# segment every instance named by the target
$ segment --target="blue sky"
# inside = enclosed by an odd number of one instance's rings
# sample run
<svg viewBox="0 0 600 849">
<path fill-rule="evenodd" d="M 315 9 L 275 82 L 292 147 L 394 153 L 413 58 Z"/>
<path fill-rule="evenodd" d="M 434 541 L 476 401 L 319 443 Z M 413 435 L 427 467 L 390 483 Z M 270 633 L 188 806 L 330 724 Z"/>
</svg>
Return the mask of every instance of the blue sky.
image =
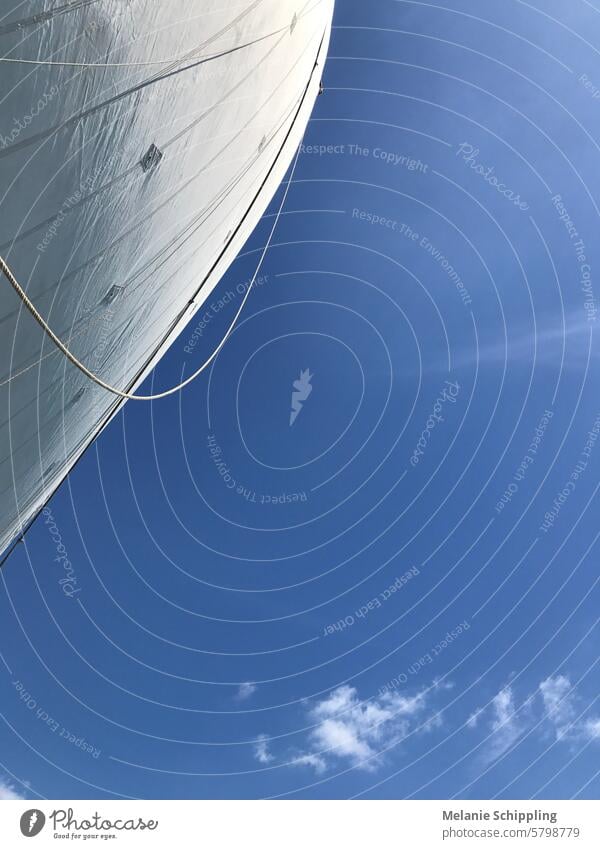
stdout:
<svg viewBox="0 0 600 849">
<path fill-rule="evenodd" d="M 442 0 L 438 3 L 339 0 L 325 81 L 274 242 L 240 324 L 211 369 L 180 396 L 148 406 L 130 403 L 88 452 L 2 572 L 0 602 L 0 797 L 99 798 L 450 798 L 597 798 L 600 733 L 597 658 L 598 471 L 600 462 L 596 311 L 600 188 L 600 7 L 597 2 Z M 267 216 L 208 301 L 145 386 L 168 387 L 202 363 L 229 324 L 273 220 Z"/>
</svg>

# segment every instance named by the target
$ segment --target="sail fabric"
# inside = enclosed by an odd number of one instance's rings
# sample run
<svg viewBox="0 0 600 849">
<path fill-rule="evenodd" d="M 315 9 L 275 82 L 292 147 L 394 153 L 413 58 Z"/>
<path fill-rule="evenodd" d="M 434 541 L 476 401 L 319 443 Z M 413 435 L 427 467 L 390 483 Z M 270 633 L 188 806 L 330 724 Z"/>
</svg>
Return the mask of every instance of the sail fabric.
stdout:
<svg viewBox="0 0 600 849">
<path fill-rule="evenodd" d="M 153 0 L 84 0 L 76 2 L 30 0 L 0 15 L 0 252 L 41 314 L 80 361 L 109 384 L 134 390 L 208 296 L 259 220 L 291 161 L 313 107 L 328 43 L 333 3 L 268 0 L 232 4 L 217 0 L 175 0 L 158 4 Z M 64 478 L 77 459 L 120 406 L 119 399 L 94 384 L 65 359 L 34 320 L 4 278 L 0 282 L 0 551 L 20 533 Z"/>
</svg>

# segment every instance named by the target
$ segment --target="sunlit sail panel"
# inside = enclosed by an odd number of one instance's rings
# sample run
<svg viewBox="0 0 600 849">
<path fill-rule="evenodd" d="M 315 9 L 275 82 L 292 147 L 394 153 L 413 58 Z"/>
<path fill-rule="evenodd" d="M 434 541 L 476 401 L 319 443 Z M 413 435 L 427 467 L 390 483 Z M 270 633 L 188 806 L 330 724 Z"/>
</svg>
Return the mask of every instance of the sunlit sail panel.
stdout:
<svg viewBox="0 0 600 849">
<path fill-rule="evenodd" d="M 70 3 L 30 0 L 0 17 L 0 193 L 0 252 L 44 319 L 82 363 L 105 381 L 130 392 L 137 387 L 217 283 L 259 220 L 289 165 L 306 126 L 318 91 L 329 39 L 333 3 L 262 0 L 232 5 L 219 0 L 175 0 L 159 4 L 151 0 L 84 0 Z M 23 530 L 119 406 L 119 399 L 92 383 L 57 350 L 2 276 L 0 286 L 0 551 Z"/>
</svg>

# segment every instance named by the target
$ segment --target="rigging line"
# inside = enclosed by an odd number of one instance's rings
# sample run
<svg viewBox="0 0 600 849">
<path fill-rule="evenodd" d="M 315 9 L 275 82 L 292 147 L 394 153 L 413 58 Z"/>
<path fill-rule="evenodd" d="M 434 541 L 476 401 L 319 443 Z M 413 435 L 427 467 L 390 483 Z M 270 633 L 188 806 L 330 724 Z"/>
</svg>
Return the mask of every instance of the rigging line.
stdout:
<svg viewBox="0 0 600 849">
<path fill-rule="evenodd" d="M 7 377 L 0 378 L 0 387 L 7 385 L 24 374 L 37 366 L 44 360 L 52 356 L 55 356 L 61 353 L 59 349 L 53 348 L 52 350 L 38 357 L 33 361 L 13 374 L 9 373 Z M 87 330 L 87 326 L 83 326 L 69 336 L 71 341 L 79 337 Z M 82 316 L 82 320 L 88 322 L 97 317 L 92 309 L 88 315 Z M 289 116 L 286 114 L 284 122 L 271 133 L 273 139 L 283 127 Z M 137 276 L 147 270 L 148 266 L 139 270 L 133 277 L 128 279 L 127 285 Z M 246 170 L 257 162 L 257 159 L 254 159 L 246 166 Z M 213 210 L 205 208 L 202 213 L 212 214 Z M 0 429 L 8 423 L 8 419 L 4 422 L 0 423 Z M 272 213 L 269 215 L 264 215 L 265 218 L 273 217 L 276 213 Z M 0 250 L 7 246 L 11 246 L 10 242 L 3 246 L 0 246 Z M 131 289 L 134 291 L 142 284 L 138 284 Z M 299 211 L 295 210 L 284 214 L 292 214 Z M 142 283 L 149 279 L 147 275 L 141 282 Z M 48 389 L 52 389 L 55 384 L 50 384 Z M 7 315 L 7 319 L 17 312 Z M 17 412 L 21 412 L 26 408 L 22 408 Z M 239 175 L 234 178 L 239 181 Z M 152 260 L 156 259 L 159 255 L 156 255 Z M 271 138 L 267 144 L 271 144 Z M 4 319 L 0 319 L 1 324 Z M 92 348 L 92 353 L 96 350 Z M 40 293 L 45 295 L 45 292 Z"/>
<path fill-rule="evenodd" d="M 52 349 L 51 351 L 40 356 L 35 359 L 27 365 L 16 372 L 0 379 L 0 388 L 10 383 L 25 373 L 38 365 L 44 360 L 51 356 L 55 356 L 61 352 L 57 349 Z M 160 258 L 161 254 L 156 254 L 148 262 L 145 267 L 141 268 L 131 277 L 126 280 L 127 286 L 141 274 L 143 274 L 155 260 Z M 238 172 L 230 183 L 238 182 L 258 160 L 254 158 L 247 161 L 243 172 Z M 212 200 L 210 205 L 217 204 L 214 208 L 206 207 L 200 212 L 207 215 L 204 221 L 208 220 L 208 216 L 214 212 L 222 201 L 217 196 Z M 91 310 L 88 314 L 81 316 L 80 320 L 88 323 L 96 318 L 95 310 Z M 69 335 L 71 340 L 78 338 L 87 330 L 87 326 L 83 326 L 79 330 Z M 289 116 L 287 113 L 283 122 L 271 134 L 273 139 L 283 127 Z M 0 324 L 5 320 L 7 320 L 17 314 L 19 308 L 8 314 L 4 317 L 0 319 Z M 12 242 L 8 242 L 0 248 L 1 251 L 4 247 L 12 246 Z M 230 191 L 232 186 L 225 188 L 221 194 L 226 191 Z M 142 284 L 138 284 L 130 290 L 134 291 Z M 38 294 L 42 295 L 46 294 L 48 290 L 43 290 Z M 0 429 L 9 421 L 7 420 L 0 424 Z M 148 275 L 140 282 L 143 283 L 149 279 Z M 103 253 L 97 255 L 92 259 L 98 259 Z M 112 248 L 115 243 L 113 243 L 107 247 Z M 76 270 L 76 272 L 80 271 L 83 266 Z M 188 225 L 192 227 L 193 221 Z M 270 139 L 267 144 L 271 143 L 272 139 Z M 272 214 L 264 217 L 272 217 Z M 130 233 L 125 233 L 124 237 Z M 92 353 L 96 350 L 92 348 Z M 201 171 L 196 174 L 197 177 Z M 183 187 L 188 184 L 182 184 Z M 49 388 L 52 388 L 52 383 Z"/>
<path fill-rule="evenodd" d="M 4 567 L 9 558 L 21 542 L 25 542 L 26 535 L 44 508 L 49 502 L 53 493 L 51 493 L 34 513 L 25 529 L 20 535 L 0 562 L 0 570 Z M 121 401 L 117 401 L 113 407 L 113 412 L 109 411 L 96 433 L 94 438 L 97 438 L 104 430 L 111 420 L 114 413 L 118 408 L 120 403 L 129 397 L 138 400 L 144 400 L 143 396 L 129 396 L 125 393 L 118 392 L 121 397 Z M 249 286 L 244 300 L 246 300 L 262 264 L 265 252 L 263 252 L 259 266 Z M 186 385 L 198 375 L 196 374 L 179 386 L 171 390 L 167 394 L 171 394 Z M 229 336 L 233 330 L 244 304 L 243 303 L 230 327 L 228 333 Z M 70 470 L 76 466 L 81 460 L 85 453 L 85 447 L 76 458 Z M 298 159 L 302 138 L 297 151 L 291 174 L 293 176 Z M 80 442 L 75 451 L 71 453 L 71 458 L 77 454 L 81 446 L 87 437 L 84 437 Z M 291 184 L 291 179 L 281 184 L 286 186 L 286 196 Z M 276 215 L 275 227 L 282 213 L 283 205 Z M 177 325 L 178 319 L 174 319 L 170 333 L 174 330 Z M 66 478 L 66 474 L 58 483 L 56 488 L 60 487 Z M 227 335 L 222 341 L 221 348 L 227 338 Z M 154 397 L 164 397 L 164 393 Z M 131 382 L 131 386 L 135 384 L 135 379 Z M 272 239 L 274 228 L 269 238 Z M 315 65 L 315 69 L 318 65 L 318 59 Z M 213 352 L 213 359 L 214 357 L 217 352 Z M 203 369 L 207 364 L 205 362 Z M 285 195 L 283 200 L 285 203 Z"/>
<path fill-rule="evenodd" d="M 266 253 L 270 246 L 278 222 L 283 212 L 283 208 L 288 194 L 297 165 L 302 143 L 304 137 L 304 133 L 298 147 L 290 174 L 290 178 L 281 185 L 285 185 L 285 190 L 283 199 L 278 211 L 275 216 L 275 221 L 267 242 L 260 258 L 259 264 L 253 277 L 248 286 L 246 294 L 240 308 L 221 343 L 218 349 L 214 351 L 209 360 L 200 369 L 187 380 L 182 383 L 179 387 L 175 387 L 167 392 L 153 397 L 165 397 L 165 395 L 173 394 L 188 384 L 197 377 L 200 372 L 211 362 L 222 347 L 233 330 L 257 277 L 265 257 Z M 25 536 L 43 509 L 50 500 L 51 495 L 45 499 L 41 507 L 36 511 L 23 531 L 8 552 L 0 562 L 0 569 L 3 567 L 20 542 L 25 541 Z M 147 400 L 142 396 L 129 395 L 118 390 L 111 390 L 121 398 L 121 402 L 117 401 L 113 406 L 113 413 L 110 413 L 104 419 L 96 433 L 96 437 L 103 431 L 112 418 L 112 414 L 117 410 L 124 399 L 131 398 L 135 400 Z M 326 30 L 322 37 L 317 56 L 296 116 L 297 117 L 309 91 L 311 82 L 315 71 L 319 64 L 321 49 L 326 34 Z M 263 188 L 272 170 L 293 128 L 295 121 L 294 121 L 287 134 L 281 149 L 263 183 Z M 169 338 L 170 333 L 177 327 L 179 319 L 183 317 L 185 310 L 173 321 L 171 331 L 165 335 L 165 340 Z M 4 260 L 0 257 L 3 266 L 1 269 L 5 274 L 4 267 L 8 272 L 18 285 L 18 283 L 10 271 Z M 74 466 L 80 461 L 85 452 L 85 447 L 75 460 Z M 141 378 L 143 371 L 138 373 L 138 377 L 133 379 L 129 386 L 134 386 L 137 379 Z M 198 289 L 195 296 L 199 293 L 204 283 L 208 279 L 208 275 Z M 23 292 L 26 306 L 29 301 L 27 295 Z M 59 350 L 62 350 L 62 343 L 57 340 Z M 65 477 L 57 483 L 57 487 L 61 485 L 64 481 Z M 261 190 L 259 190 L 253 203 L 258 199 Z M 213 264 L 213 270 L 216 268 L 218 261 Z M 249 211 L 248 209 L 242 221 L 245 219 Z M 31 303 L 31 307 L 35 310 L 35 307 Z M 238 233 L 240 224 L 236 230 Z M 92 379 L 96 379 L 92 374 Z M 152 395 L 148 397 L 152 400 Z M 85 373 L 85 367 L 83 367 Z"/>
<path fill-rule="evenodd" d="M 300 146 L 298 146 L 290 178 L 286 186 L 280 206 L 254 274 L 240 305 L 229 327 L 218 345 L 204 363 L 190 377 L 168 390 L 153 395 L 143 396 L 128 393 L 110 385 L 97 376 L 78 360 L 47 324 L 16 279 L 4 259 L 0 256 L 0 269 L 33 317 L 70 362 L 87 376 L 91 380 L 106 390 L 123 399 L 149 401 L 158 400 L 176 393 L 194 381 L 212 362 L 217 356 L 231 334 L 246 303 L 261 268 L 267 252 L 270 246 L 290 188 L 300 153 Z"/>
<path fill-rule="evenodd" d="M 160 251 L 147 259 L 125 282 L 128 293 L 134 292 L 174 256 L 220 208 L 223 204 L 229 200 L 232 193 L 239 185 L 242 179 L 248 176 L 253 168 L 259 163 L 261 157 L 288 122 L 291 116 L 302 101 L 301 97 L 296 99 L 279 124 L 274 130 L 269 131 L 270 136 L 262 152 L 252 154 L 217 195 L 188 221 L 183 229 L 177 232 L 170 242 L 166 243 Z M 213 238 L 217 230 L 215 229 L 206 240 L 196 247 L 190 256 L 193 256 Z M 206 164 L 196 176 L 213 164 L 230 143 Z M 246 126 L 253 121 L 253 117 Z M 139 278 L 146 273 L 146 277 Z"/>
<path fill-rule="evenodd" d="M 82 271 L 85 267 L 98 261 L 109 251 L 134 232 L 173 200 L 174 195 L 170 195 L 130 228 L 121 232 L 119 236 L 84 263 L 61 277 L 58 283 L 63 283 Z M 237 172 L 227 185 L 213 198 L 208 206 L 204 207 L 186 227 L 182 234 L 189 230 L 198 219 L 198 215 L 206 215 L 205 221 L 218 209 L 219 205 L 225 201 L 233 189 L 258 161 L 258 157 L 254 156 L 246 160 L 243 170 Z M 217 154 L 188 180 L 177 185 L 177 193 L 184 190 L 208 168 L 226 149 L 255 119 L 264 106 L 272 99 L 273 93 L 263 103 L 257 113 L 252 116 L 242 130 L 237 133 Z M 269 137 L 265 150 L 284 126 L 297 104 L 302 102 L 304 95 L 295 101 L 292 107 L 275 130 L 269 132 Z M 127 278 L 124 285 L 128 286 L 135 278 L 144 273 L 155 260 L 160 258 L 160 252 L 146 262 L 146 266 L 138 269 L 132 277 Z M 0 318 L 0 325 L 17 314 L 18 308 Z M 0 387 L 23 373 L 24 369 L 0 382 Z M 21 238 L 20 236 L 0 246 L 0 251 L 7 247 L 12 248 L 13 244 Z M 38 296 L 42 296 L 51 291 L 55 284 L 38 292 Z M 21 236 L 29 235 L 31 230 Z M 34 362 L 26 368 L 35 366 Z M 91 198 L 96 192 L 86 197 Z M 56 216 L 46 221 L 55 220 Z M 105 186 L 112 185 L 115 180 Z M 76 208 L 75 204 L 69 211 Z"/>
<path fill-rule="evenodd" d="M 4 259 L 0 256 L 0 269 L 33 317 L 68 360 L 91 380 L 106 390 L 123 399 L 149 401 L 158 400 L 176 393 L 194 381 L 215 359 L 225 344 L 235 327 L 252 289 L 270 246 L 292 183 L 298 161 L 301 148 L 299 143 L 296 153 L 290 177 L 285 188 L 282 200 L 269 235 L 262 252 L 256 270 L 239 307 L 229 327 L 218 345 L 204 363 L 190 377 L 168 390 L 152 395 L 142 396 L 123 391 L 105 382 L 80 362 L 48 325 L 19 283 Z"/>
<path fill-rule="evenodd" d="M 69 361 L 91 380 L 100 386 L 123 400 L 140 400 L 149 401 L 158 400 L 176 393 L 194 381 L 214 360 L 233 331 L 255 283 L 276 230 L 296 169 L 304 136 L 304 132 L 298 146 L 288 180 L 284 182 L 285 188 L 283 197 L 268 238 L 260 257 L 259 262 L 238 310 L 222 340 L 202 366 L 183 382 L 163 392 L 148 396 L 142 396 L 123 391 L 107 383 L 92 372 L 76 358 L 58 336 L 54 333 L 26 294 L 4 259 L 0 255 L 0 269 L 32 316 Z M 287 133 L 279 153 L 263 182 L 263 187 L 271 173 L 291 133 L 311 85 L 315 71 L 319 64 L 321 49 L 326 34 L 324 31 L 314 64 L 295 118 Z M 240 231 L 238 227 L 232 238 Z M 262 186 L 257 195 L 261 194 Z M 179 318 L 183 317 L 184 309 Z M 213 270 L 219 261 L 213 265 Z"/>
</svg>

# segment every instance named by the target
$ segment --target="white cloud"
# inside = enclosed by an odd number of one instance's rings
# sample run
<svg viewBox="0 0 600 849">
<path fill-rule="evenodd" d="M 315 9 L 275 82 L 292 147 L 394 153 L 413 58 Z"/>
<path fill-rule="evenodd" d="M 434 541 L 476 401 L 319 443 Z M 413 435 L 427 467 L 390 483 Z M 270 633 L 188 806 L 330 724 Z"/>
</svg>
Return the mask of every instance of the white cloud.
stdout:
<svg viewBox="0 0 600 849">
<path fill-rule="evenodd" d="M 594 718 L 586 720 L 583 727 L 585 736 L 592 740 L 600 740 L 600 717 L 594 717 Z"/>
<path fill-rule="evenodd" d="M 15 788 L 8 782 L 0 779 L 0 800 L 19 800 L 25 798 L 15 791 Z"/>
<path fill-rule="evenodd" d="M 249 682 L 245 682 L 240 685 L 236 695 L 237 700 L 244 701 L 248 699 L 255 693 L 257 689 L 257 685 L 253 683 Z"/>
<path fill-rule="evenodd" d="M 262 733 L 256 740 L 254 746 L 254 753 L 255 757 L 260 763 L 265 764 L 271 763 L 274 759 L 274 756 L 269 752 L 268 737 Z"/>
<path fill-rule="evenodd" d="M 433 714 L 425 720 L 420 728 L 424 732 L 431 732 L 442 727 L 443 723 L 442 715 L 438 712 Z"/>
<path fill-rule="evenodd" d="M 492 701 L 493 719 L 491 723 L 492 737 L 486 755 L 492 760 L 498 757 L 513 745 L 521 734 L 523 730 L 517 716 L 512 688 L 508 685 L 496 695 Z"/>
<path fill-rule="evenodd" d="M 317 774 L 322 774 L 327 769 L 327 764 L 324 758 L 317 754 L 305 754 L 296 758 L 292 761 L 292 765 L 303 766 L 308 766 L 314 768 Z"/>
<path fill-rule="evenodd" d="M 317 723 L 309 736 L 309 750 L 293 760 L 293 763 L 313 766 L 317 772 L 323 772 L 333 759 L 349 762 L 353 766 L 372 771 L 377 767 L 376 758 L 379 751 L 389 747 L 403 739 L 410 731 L 412 721 L 425 710 L 425 697 L 422 693 L 412 696 L 406 696 L 393 692 L 387 692 L 380 696 L 364 702 L 359 700 L 356 688 L 344 684 L 335 690 L 327 697 L 309 707 L 309 718 Z M 432 718 L 425 721 L 424 729 L 429 730 L 437 724 Z"/>
<path fill-rule="evenodd" d="M 499 757 L 515 743 L 524 730 L 524 724 L 518 714 L 529 709 L 529 699 L 524 703 L 519 710 L 515 707 L 513 689 L 507 685 L 494 696 L 489 708 L 478 708 L 468 717 L 467 726 L 472 729 L 477 727 L 485 714 L 489 712 L 491 716 L 486 729 L 489 735 L 482 753 L 485 762 L 490 763 Z"/>
<path fill-rule="evenodd" d="M 432 685 L 436 690 L 447 691 L 454 689 L 455 685 L 453 681 L 449 680 L 442 680 L 437 678 L 433 680 Z"/>
<path fill-rule="evenodd" d="M 547 729 L 549 725 L 557 741 L 600 740 L 600 717 L 592 716 L 582 720 L 577 718 L 583 711 L 570 680 L 567 675 L 555 675 L 542 680 L 538 686 L 538 691 L 541 702 L 542 712 L 539 711 L 540 701 L 533 695 L 528 696 L 516 709 L 513 691 L 510 686 L 504 687 L 494 698 L 489 707 L 479 708 L 470 715 L 466 723 L 469 728 L 473 729 L 479 726 L 482 716 L 491 711 L 492 716 L 486 728 L 491 734 L 484 756 L 486 761 L 491 762 L 509 749 L 532 723 L 538 724 L 544 719 L 543 728 Z"/>
<path fill-rule="evenodd" d="M 381 763 L 382 755 L 411 732 L 427 733 L 433 731 L 443 725 L 440 711 L 429 711 L 425 692 L 409 695 L 388 691 L 362 702 L 355 687 L 343 684 L 321 700 L 305 702 L 306 720 L 312 726 L 301 749 L 288 750 L 277 757 L 270 752 L 268 735 L 260 735 L 254 743 L 254 756 L 260 762 L 266 764 L 276 760 L 290 766 L 311 768 L 320 775 L 336 763 L 373 772 Z M 436 687 L 434 683 L 428 690 L 433 693 L 448 687 Z"/>
<path fill-rule="evenodd" d="M 594 716 L 582 720 L 578 719 L 578 714 L 583 712 L 576 694 L 569 678 L 563 675 L 549 677 L 540 683 L 539 688 L 543 703 L 545 715 L 548 720 L 553 726 L 557 740 L 572 740 L 577 739 L 600 740 L 600 717 Z"/>
<path fill-rule="evenodd" d="M 479 707 L 468 717 L 467 722 L 467 727 L 472 728 L 470 729 L 476 728 L 478 724 L 481 717 L 484 712 L 483 708 Z"/>
<path fill-rule="evenodd" d="M 572 691 L 570 680 L 564 674 L 553 677 L 549 677 L 540 683 L 539 688 L 546 716 L 554 727 L 557 739 L 562 739 L 569 733 L 573 731 L 573 723 L 576 716 L 575 695 Z"/>
</svg>

